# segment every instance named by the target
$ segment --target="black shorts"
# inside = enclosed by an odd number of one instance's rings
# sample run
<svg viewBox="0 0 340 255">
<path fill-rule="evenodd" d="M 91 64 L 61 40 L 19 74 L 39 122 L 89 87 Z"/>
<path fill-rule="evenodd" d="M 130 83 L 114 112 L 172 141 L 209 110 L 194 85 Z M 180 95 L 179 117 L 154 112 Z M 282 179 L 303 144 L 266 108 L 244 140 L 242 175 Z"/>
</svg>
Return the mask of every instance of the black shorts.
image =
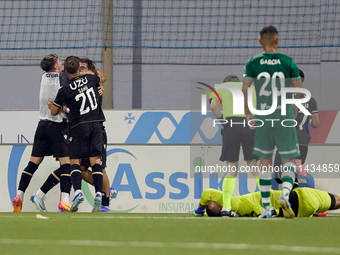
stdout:
<svg viewBox="0 0 340 255">
<path fill-rule="evenodd" d="M 222 153 L 219 161 L 237 162 L 239 159 L 240 147 L 242 144 L 242 148 L 245 162 L 246 161 L 255 159 L 258 160 L 258 156 L 254 155 L 253 153 L 255 130 L 251 130 L 246 124 L 244 128 L 244 126 L 239 124 L 233 125 L 231 128 L 230 124 L 231 120 L 235 123 L 236 122 L 240 123 L 244 122 L 245 118 L 241 117 L 227 117 L 228 123 L 223 125 L 222 134 Z"/>
<path fill-rule="evenodd" d="M 106 168 L 106 158 L 107 141 L 107 137 L 104 125 L 102 124 L 101 123 L 102 128 L 103 142 L 103 147 L 101 161 L 102 161 L 101 165 L 103 169 Z M 84 167 L 89 168 L 91 166 L 88 158 L 81 160 L 81 166 L 86 166 Z"/>
<path fill-rule="evenodd" d="M 102 135 L 102 131 L 100 122 L 96 121 L 94 122 L 82 123 L 74 127 L 70 131 L 70 159 L 80 159 L 92 157 L 101 157 L 103 148 Z"/>
<path fill-rule="evenodd" d="M 37 128 L 35 133 L 33 147 L 32 151 L 31 156 L 36 157 L 41 157 L 54 155 L 52 156 L 56 158 L 60 158 L 69 156 L 69 142 L 67 138 L 68 128 L 68 122 L 59 122 L 61 123 L 45 120 L 40 120 Z"/>
</svg>

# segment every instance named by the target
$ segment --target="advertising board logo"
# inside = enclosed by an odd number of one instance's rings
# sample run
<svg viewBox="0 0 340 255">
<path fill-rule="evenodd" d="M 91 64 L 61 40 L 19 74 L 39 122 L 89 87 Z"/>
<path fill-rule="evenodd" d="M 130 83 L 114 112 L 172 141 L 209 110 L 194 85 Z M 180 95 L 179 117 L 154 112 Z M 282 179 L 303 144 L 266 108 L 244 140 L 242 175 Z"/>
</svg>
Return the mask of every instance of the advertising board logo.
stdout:
<svg viewBox="0 0 340 255">
<path fill-rule="evenodd" d="M 204 131 L 203 132 L 201 128 L 202 124 L 205 120 L 199 112 L 186 112 L 180 120 L 179 123 L 170 112 L 144 112 L 138 119 L 138 120 L 125 141 L 126 144 L 146 144 L 150 141 L 151 137 L 156 136 L 162 144 L 189 144 L 194 138 L 198 133 L 204 143 L 220 143 L 221 139 L 220 132 L 215 132 L 213 136 L 206 135 Z M 164 137 L 162 133 L 162 129 L 160 128 L 160 124 L 164 119 L 169 119 L 174 128 L 174 130 L 170 137 Z M 212 113 L 208 112 L 206 117 L 213 119 L 214 117 Z"/>
<path fill-rule="evenodd" d="M 298 87 L 285 87 L 286 82 L 283 72 L 275 72 L 271 78 L 269 73 L 263 72 L 258 75 L 257 80 L 264 81 L 257 94 L 260 101 L 257 108 L 253 105 L 254 98 L 253 97 L 253 88 L 251 87 L 247 88 L 247 104 L 250 111 L 253 115 L 262 116 L 267 116 L 274 113 L 279 108 L 281 112 L 281 116 L 286 116 L 287 112 L 287 105 L 294 105 L 305 115 L 311 115 L 311 113 L 307 110 L 303 104 L 309 101 L 311 97 L 311 93 L 307 89 Z M 232 112 L 234 116 L 245 115 L 244 104 L 245 106 L 245 100 L 243 92 L 241 88 L 233 84 L 228 83 L 216 84 L 214 89 L 209 85 L 199 82 L 197 82 L 211 89 L 216 95 L 219 100 L 222 100 L 215 89 L 223 89 L 229 90 L 232 95 Z M 286 119 L 282 120 L 271 118 L 267 119 L 257 119 L 248 121 L 247 125 L 254 128 L 263 126 L 265 121 L 270 121 L 273 128 L 275 121 L 280 121 L 283 127 L 295 127 L 298 123 L 293 119 Z M 207 93 L 214 101 L 216 106 L 217 105 L 213 94 L 206 90 L 207 89 L 196 87 L 206 92 L 206 94 L 201 94 L 201 115 L 207 115 Z M 229 123 L 224 119 L 214 119 L 213 126 Z M 302 98 L 290 98 L 290 94 L 298 94 L 296 93 L 306 95 Z M 279 80 L 281 87 L 279 91 L 276 84 Z M 295 124 L 289 125 L 284 122 L 292 122 Z M 278 98 L 281 97 L 281 102 L 278 104 Z M 267 105 L 269 97 L 269 103 L 271 100 L 271 105 Z M 262 123 L 259 125 L 253 124 L 257 122 Z M 246 126 L 245 123 L 237 123 Z"/>
<path fill-rule="evenodd" d="M 202 94 L 201 97 L 201 114 L 203 115 L 207 115 L 207 94 L 211 97 L 214 102 L 216 106 L 217 104 L 216 100 L 212 93 L 207 90 L 207 89 L 199 87 L 196 88 L 200 89 L 207 93 L 206 94 Z M 222 102 L 220 97 L 216 90 L 211 86 L 205 83 L 200 82 L 196 82 L 210 89 L 217 97 L 222 107 Z"/>
</svg>

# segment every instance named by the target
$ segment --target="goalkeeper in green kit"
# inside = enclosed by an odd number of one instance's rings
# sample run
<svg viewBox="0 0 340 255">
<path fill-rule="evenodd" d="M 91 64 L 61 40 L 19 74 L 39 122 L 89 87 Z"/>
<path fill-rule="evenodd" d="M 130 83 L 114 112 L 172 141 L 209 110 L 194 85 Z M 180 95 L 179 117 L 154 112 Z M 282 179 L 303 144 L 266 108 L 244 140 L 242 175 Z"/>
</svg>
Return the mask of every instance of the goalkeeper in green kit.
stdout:
<svg viewBox="0 0 340 255">
<path fill-rule="evenodd" d="M 283 166 L 282 181 L 282 194 L 278 202 L 286 218 L 294 218 L 294 214 L 289 201 L 289 195 L 292 189 L 296 171 L 295 158 L 300 155 L 296 130 L 294 124 L 294 117 L 292 105 L 286 104 L 286 115 L 282 115 L 281 110 L 281 97 L 287 97 L 283 92 L 281 96 L 282 88 L 286 88 L 291 86 L 301 88 L 303 87 L 298 68 L 293 59 L 287 56 L 277 52 L 279 39 L 277 30 L 274 26 L 263 27 L 260 33 L 261 36 L 259 41 L 263 48 L 264 52 L 255 56 L 247 61 L 244 72 L 243 89 L 245 104 L 245 114 L 250 128 L 255 128 L 255 138 L 253 154 L 260 156 L 260 186 L 263 208 L 259 218 L 269 218 L 273 216 L 270 207 L 272 157 L 276 145 L 281 157 Z M 256 111 L 252 110 L 255 114 L 255 118 L 250 112 L 248 105 L 248 89 L 254 81 L 257 101 Z M 303 93 L 297 93 L 298 97 L 302 98 Z"/>
</svg>

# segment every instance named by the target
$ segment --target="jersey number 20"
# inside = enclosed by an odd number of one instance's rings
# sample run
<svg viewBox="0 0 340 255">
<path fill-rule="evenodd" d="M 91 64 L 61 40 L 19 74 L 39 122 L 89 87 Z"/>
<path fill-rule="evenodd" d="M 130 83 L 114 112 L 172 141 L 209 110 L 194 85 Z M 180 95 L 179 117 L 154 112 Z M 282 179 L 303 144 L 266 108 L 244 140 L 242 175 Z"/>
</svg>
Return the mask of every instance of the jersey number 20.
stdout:
<svg viewBox="0 0 340 255">
<path fill-rule="evenodd" d="M 98 106 L 94 90 L 93 91 L 93 87 L 91 87 L 91 88 L 82 93 L 77 95 L 75 98 L 76 101 L 78 101 L 81 99 L 80 116 L 89 112 L 91 107 L 91 111 L 96 109 Z M 90 105 L 85 108 L 88 99 Z"/>
</svg>

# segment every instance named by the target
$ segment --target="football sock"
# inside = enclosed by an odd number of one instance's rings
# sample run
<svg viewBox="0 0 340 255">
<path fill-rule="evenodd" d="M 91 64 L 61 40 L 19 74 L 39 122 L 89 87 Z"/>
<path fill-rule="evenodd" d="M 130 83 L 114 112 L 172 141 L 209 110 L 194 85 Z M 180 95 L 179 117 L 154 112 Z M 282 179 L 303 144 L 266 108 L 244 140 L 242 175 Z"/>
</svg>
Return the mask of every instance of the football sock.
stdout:
<svg viewBox="0 0 340 255">
<path fill-rule="evenodd" d="M 61 193 L 66 193 L 70 194 L 72 183 L 71 184 L 71 179 L 70 170 L 71 172 L 70 164 L 65 164 L 60 167 L 61 171 L 60 180 L 60 187 Z"/>
<path fill-rule="evenodd" d="M 33 175 L 37 169 L 39 165 L 36 164 L 30 161 L 24 170 L 23 170 L 19 184 L 19 186 L 18 190 L 22 191 L 24 193 L 26 190 L 30 182 Z"/>
<path fill-rule="evenodd" d="M 95 164 L 91 167 L 92 169 L 92 174 L 94 182 L 95 191 L 96 193 L 100 192 L 101 194 L 102 190 L 103 176 L 102 172 L 102 168 L 100 164 Z"/>
<path fill-rule="evenodd" d="M 43 198 L 44 197 L 46 193 L 44 192 L 40 189 L 36 192 L 35 196 L 36 194 L 36 197 L 41 198 Z"/>
<path fill-rule="evenodd" d="M 295 164 L 291 162 L 286 162 L 283 167 L 282 178 L 282 193 L 286 198 L 288 200 L 290 192 L 291 192 L 294 183 L 295 175 Z"/>
<path fill-rule="evenodd" d="M 233 193 L 235 187 L 236 177 L 226 175 L 223 181 L 222 189 L 223 199 L 223 207 L 227 209 L 227 210 L 231 210 L 231 201 Z"/>
<path fill-rule="evenodd" d="M 260 182 L 259 180 L 263 207 L 267 210 L 271 209 L 270 208 L 270 195 L 272 183 L 271 182 L 271 172 L 267 171 L 262 171 L 262 169 L 259 176 Z"/>
<path fill-rule="evenodd" d="M 81 189 L 77 189 L 76 191 L 75 189 L 75 197 L 80 193 L 82 192 Z"/>
<path fill-rule="evenodd" d="M 61 200 L 65 203 L 69 203 L 69 198 L 70 194 L 69 193 L 61 192 Z"/>
<path fill-rule="evenodd" d="M 23 202 L 24 196 L 24 192 L 20 190 L 18 190 L 17 195 L 19 195 L 21 201 Z"/>
<path fill-rule="evenodd" d="M 109 206 L 109 196 L 108 198 L 105 192 L 102 192 L 102 206 Z"/>
<path fill-rule="evenodd" d="M 81 188 L 82 174 L 80 168 L 81 167 L 77 164 L 73 164 L 72 166 L 71 164 L 71 179 L 73 187 L 75 191 L 80 190 L 81 192 Z"/>
<path fill-rule="evenodd" d="M 59 167 L 58 169 L 51 173 L 48 177 L 44 184 L 41 186 L 40 191 L 44 193 L 45 194 L 50 190 L 56 185 L 60 182 L 60 176 L 61 172 Z M 36 194 L 38 197 L 38 193 L 40 196 L 40 194 L 39 190 Z"/>
</svg>

